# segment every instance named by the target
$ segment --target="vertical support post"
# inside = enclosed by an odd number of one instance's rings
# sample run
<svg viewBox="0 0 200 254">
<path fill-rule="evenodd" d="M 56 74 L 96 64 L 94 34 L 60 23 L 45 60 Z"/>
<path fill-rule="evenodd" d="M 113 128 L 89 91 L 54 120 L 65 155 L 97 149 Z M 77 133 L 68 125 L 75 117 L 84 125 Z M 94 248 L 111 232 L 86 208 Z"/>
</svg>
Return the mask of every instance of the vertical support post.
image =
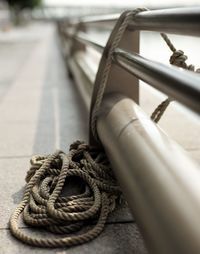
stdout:
<svg viewBox="0 0 200 254">
<path fill-rule="evenodd" d="M 75 54 L 79 51 L 84 51 L 86 50 L 86 46 L 82 43 L 76 40 L 75 38 L 76 34 L 80 31 L 85 31 L 86 29 L 85 25 L 83 23 L 79 22 L 74 28 L 73 35 L 67 43 L 68 45 L 67 55 L 68 59 L 67 64 L 68 68 L 68 74 L 71 79 L 73 79 L 73 74 L 72 74 L 69 62 L 73 59 Z"/>
<path fill-rule="evenodd" d="M 85 23 L 79 22 L 81 23 L 78 23 L 74 30 L 74 35 L 71 39 L 70 48 L 70 56 L 72 56 L 78 51 L 85 51 L 86 47 L 84 44 L 78 41 L 74 38 L 79 31 L 81 31 L 85 32 L 86 28 L 84 24 Z"/>
<path fill-rule="evenodd" d="M 137 103 L 139 103 L 139 87 L 138 83 L 139 83 L 138 79 L 129 73 L 123 70 L 118 66 L 113 63 L 110 69 L 109 75 L 107 81 L 104 92 L 104 96 L 110 93 L 118 93 L 124 95 L 129 98 L 133 99 Z M 91 123 L 93 108 L 95 104 L 98 94 L 99 86 L 101 85 L 101 81 L 104 74 L 104 70 L 107 62 L 108 53 L 115 38 L 122 24 L 128 13 L 129 12 L 124 12 L 117 21 L 116 25 L 112 31 L 105 48 L 104 49 L 102 57 L 99 66 L 94 86 L 91 104 L 90 111 L 90 125 Z M 127 27 L 119 43 L 118 47 L 119 47 L 128 51 L 131 52 L 139 53 L 139 32 L 134 30 L 130 30 L 127 25 Z M 90 131 L 89 135 L 90 139 L 90 143 L 96 144 L 95 138 L 93 136 L 92 132 L 90 127 Z"/>
<path fill-rule="evenodd" d="M 132 99 L 136 102 L 139 103 L 139 80 L 134 76 L 126 71 L 122 70 L 123 69 L 115 64 L 114 63 L 111 69 L 108 81 L 105 91 L 105 95 L 109 93 L 116 92 L 118 92 Z M 131 31 L 127 29 L 124 34 L 119 46 L 120 48 L 125 49 L 130 52 L 139 53 L 139 31 Z"/>
</svg>

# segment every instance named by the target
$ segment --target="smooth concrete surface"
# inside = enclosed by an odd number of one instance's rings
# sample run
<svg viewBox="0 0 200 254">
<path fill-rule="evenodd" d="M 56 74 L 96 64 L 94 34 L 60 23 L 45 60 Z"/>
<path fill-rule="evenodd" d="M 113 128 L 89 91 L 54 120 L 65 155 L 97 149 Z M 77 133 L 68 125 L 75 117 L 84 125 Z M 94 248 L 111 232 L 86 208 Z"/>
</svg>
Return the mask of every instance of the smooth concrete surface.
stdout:
<svg viewBox="0 0 200 254">
<path fill-rule="evenodd" d="M 88 243 L 78 246 L 66 249 L 67 248 L 54 249 L 50 249 L 34 248 L 21 243 L 11 237 L 8 230 L 1 230 L 0 235 L 1 233 L 1 242 L 4 242 L 0 246 L 0 253 L 3 254 L 8 254 L 6 253 L 12 254 L 16 253 L 25 254 L 29 253 L 32 254 L 45 254 L 49 253 L 60 254 L 100 254 L 104 253 L 109 254 L 122 254 L 120 253 L 127 254 L 148 254 L 144 246 L 137 228 L 135 224 L 131 223 L 117 223 L 119 224 L 108 225 L 101 235 L 92 241 Z M 37 236 L 41 234 L 40 231 Z M 22 230 L 27 230 L 26 228 Z M 42 235 L 45 237 L 45 234 Z"/>
</svg>

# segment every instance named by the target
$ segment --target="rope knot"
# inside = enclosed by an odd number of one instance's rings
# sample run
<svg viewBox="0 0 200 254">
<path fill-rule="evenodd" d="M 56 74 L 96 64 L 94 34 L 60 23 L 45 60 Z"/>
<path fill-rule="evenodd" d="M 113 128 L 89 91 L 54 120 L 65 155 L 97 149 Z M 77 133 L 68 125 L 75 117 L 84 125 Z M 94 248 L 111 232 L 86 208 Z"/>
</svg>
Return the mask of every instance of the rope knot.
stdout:
<svg viewBox="0 0 200 254">
<path fill-rule="evenodd" d="M 185 54 L 184 56 L 184 52 L 181 50 L 176 50 L 176 52 L 175 50 L 170 58 L 170 64 L 178 66 L 178 67 L 187 68 L 187 64 L 185 62 L 188 58 Z"/>
</svg>

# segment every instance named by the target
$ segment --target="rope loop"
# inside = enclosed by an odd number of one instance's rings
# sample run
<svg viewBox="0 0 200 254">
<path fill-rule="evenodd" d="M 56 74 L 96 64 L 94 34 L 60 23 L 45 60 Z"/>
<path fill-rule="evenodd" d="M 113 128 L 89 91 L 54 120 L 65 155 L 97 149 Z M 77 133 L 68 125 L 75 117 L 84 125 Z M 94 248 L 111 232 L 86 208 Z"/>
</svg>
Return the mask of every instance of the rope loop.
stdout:
<svg viewBox="0 0 200 254">
<path fill-rule="evenodd" d="M 117 48 L 129 23 L 130 23 L 138 13 L 149 10 L 146 8 L 138 8 L 132 11 L 127 11 L 122 14 L 117 23 L 116 28 L 120 21 L 121 22 L 117 31 L 114 36 L 114 38 L 111 44 L 111 45 L 106 46 L 105 50 L 107 58 L 106 61 L 101 79 L 98 87 L 96 99 L 93 109 L 91 113 L 91 129 L 93 136 L 98 143 L 99 141 L 96 125 L 99 111 L 102 101 L 107 82 L 112 64 L 112 60 L 114 50 Z"/>
</svg>

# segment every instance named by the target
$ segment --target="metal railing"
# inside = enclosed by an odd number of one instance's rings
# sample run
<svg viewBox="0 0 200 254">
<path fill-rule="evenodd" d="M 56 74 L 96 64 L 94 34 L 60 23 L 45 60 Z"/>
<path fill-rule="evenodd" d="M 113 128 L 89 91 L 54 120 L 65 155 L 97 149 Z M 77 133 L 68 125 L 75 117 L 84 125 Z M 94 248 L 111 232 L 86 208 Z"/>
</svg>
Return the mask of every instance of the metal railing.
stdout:
<svg viewBox="0 0 200 254">
<path fill-rule="evenodd" d="M 147 59 L 139 55 L 139 30 L 147 30 L 180 34 L 185 34 L 198 36 L 200 32 L 200 8 L 180 8 L 175 9 L 148 11 L 142 12 L 135 16 L 126 30 L 118 48 L 113 52 L 113 64 L 106 87 L 100 113 L 97 122 L 97 129 L 99 137 L 107 153 L 119 182 L 126 198 L 150 250 L 153 253 L 200 253 L 200 243 L 199 239 L 200 231 L 200 169 L 177 144 L 172 140 L 154 123 L 145 115 L 137 104 L 138 100 L 138 79 L 145 81 L 153 87 L 163 92 L 173 99 L 178 101 L 198 114 L 200 110 L 200 77 L 194 73 L 174 67 L 170 67 Z M 89 111 L 92 109 L 96 99 L 98 86 L 100 81 L 110 44 L 119 23 L 119 15 L 107 15 L 102 17 L 83 19 L 78 23 L 58 24 L 70 72 L 77 84 Z M 102 45 L 92 39 L 87 34 L 87 28 L 91 25 L 103 26 L 108 23 L 113 25 L 117 22 L 106 45 Z M 91 66 L 87 50 L 88 46 L 93 48 L 99 55 L 93 58 L 99 65 L 97 74 Z M 99 63 L 100 53 L 102 58 Z"/>
</svg>

